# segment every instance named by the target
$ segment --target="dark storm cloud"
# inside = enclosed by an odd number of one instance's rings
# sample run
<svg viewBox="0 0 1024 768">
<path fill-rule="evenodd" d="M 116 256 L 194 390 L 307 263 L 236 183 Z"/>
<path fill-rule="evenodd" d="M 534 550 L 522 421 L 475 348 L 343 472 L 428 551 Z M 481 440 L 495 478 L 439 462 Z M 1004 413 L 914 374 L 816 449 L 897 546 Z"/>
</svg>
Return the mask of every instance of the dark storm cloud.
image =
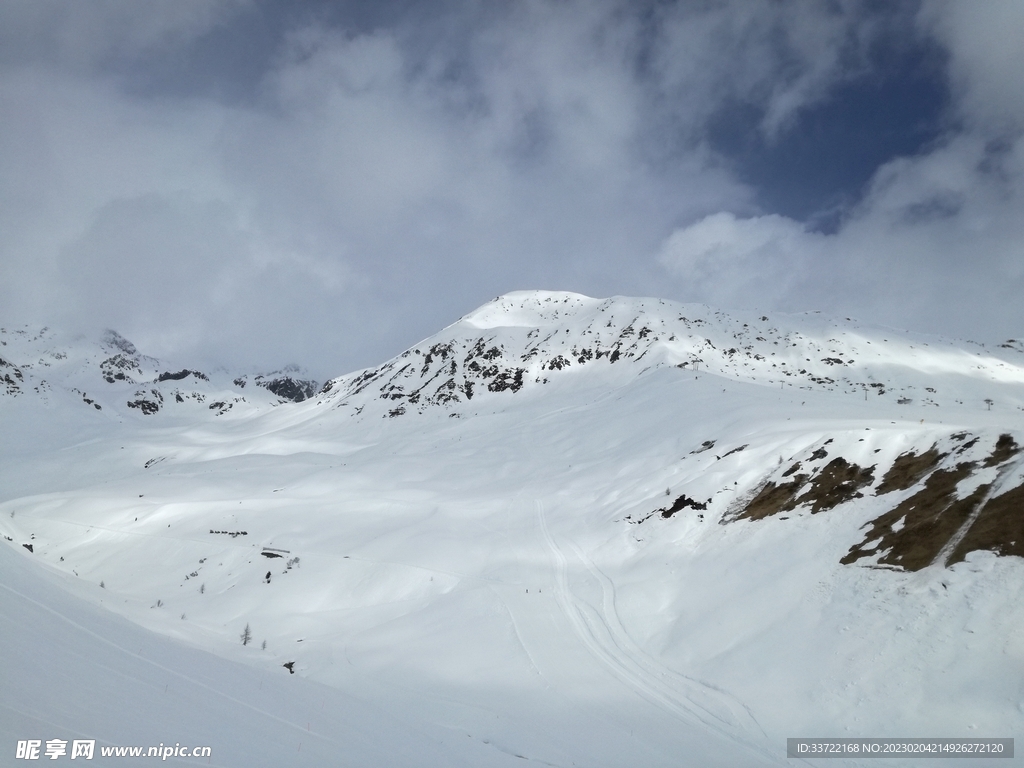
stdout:
<svg viewBox="0 0 1024 768">
<path fill-rule="evenodd" d="M 109 2 L 88 4 L 9 1 L 0 6 L 0 302 L 5 322 L 37 320 L 81 327 L 113 325 L 149 351 L 235 365 L 303 362 L 323 377 L 388 357 L 500 292 L 536 286 L 595 294 L 646 294 L 721 304 L 797 310 L 825 307 L 918 329 L 993 337 L 1014 335 L 1024 319 L 1012 296 L 1021 289 L 1021 134 L 1024 106 L 1018 81 L 1020 6 L 995 2 L 968 12 L 958 4 L 764 3 L 645 4 L 604 2 L 428 3 Z"/>
</svg>

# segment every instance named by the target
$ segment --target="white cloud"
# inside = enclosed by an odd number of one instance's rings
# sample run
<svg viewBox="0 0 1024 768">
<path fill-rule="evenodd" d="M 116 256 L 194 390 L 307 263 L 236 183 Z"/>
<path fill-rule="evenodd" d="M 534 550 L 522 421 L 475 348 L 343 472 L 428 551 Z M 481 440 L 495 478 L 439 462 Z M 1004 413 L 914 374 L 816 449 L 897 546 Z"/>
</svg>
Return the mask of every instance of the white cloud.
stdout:
<svg viewBox="0 0 1024 768">
<path fill-rule="evenodd" d="M 687 227 L 677 230 L 665 240 L 658 255 L 658 261 L 675 273 L 695 291 L 715 303 L 729 305 L 756 295 L 759 305 L 773 305 L 784 298 L 822 248 L 823 236 L 807 233 L 799 223 L 782 216 L 772 215 L 740 219 L 728 211 L 710 215 Z"/>
<path fill-rule="evenodd" d="M 749 104 L 763 110 L 762 130 L 770 140 L 787 127 L 801 110 L 822 100 L 836 83 L 868 71 L 869 48 L 885 30 L 856 2 L 820 3 L 787 2 L 755 3 L 740 0 L 697 5 L 684 3 L 666 5 L 658 11 L 660 23 L 652 59 L 660 79 L 659 86 L 676 105 L 674 118 L 696 133 L 703 129 L 705 121 L 724 103 Z M 895 13 L 889 24 L 904 23 Z"/>
<path fill-rule="evenodd" d="M 948 51 L 954 110 L 945 137 L 919 155 L 895 159 L 878 169 L 862 200 L 846 216 L 837 232 L 827 236 L 805 231 L 799 223 L 777 216 L 738 216 L 718 212 L 676 230 L 653 252 L 687 298 L 732 306 L 761 306 L 792 310 L 819 308 L 893 325 L 993 340 L 1019 334 L 1024 320 L 1024 208 L 1024 92 L 1018 79 L 1024 65 L 1018 32 L 1024 25 L 1024 6 L 1015 2 L 998 2 L 981 6 L 950 2 L 926 3 L 918 18 L 920 32 L 931 36 Z M 809 59 L 818 63 L 794 80 L 778 79 L 782 90 L 795 88 L 833 65 L 834 56 L 813 54 L 813 39 Z M 765 113 L 769 131 L 777 107 L 787 101 L 776 95 Z M 826 25 L 817 31 L 820 41 L 834 39 L 837 32 Z"/>
<path fill-rule="evenodd" d="M 1018 132 L 1024 129 L 1024 90 L 1020 79 L 1024 66 L 1024 48 L 1021 44 L 1021 35 L 1024 28 L 1024 5 L 1016 0 L 991 0 L 981 6 L 949 0 L 930 0 L 921 7 L 920 22 L 922 29 L 942 42 L 950 56 L 950 76 L 957 100 L 959 115 L 972 128 L 1000 132 Z"/>
<path fill-rule="evenodd" d="M 657 259 L 674 276 L 686 297 L 728 307 L 774 308 L 790 311 L 820 309 L 889 325 L 995 341 L 1018 334 L 1024 318 L 1019 296 L 1024 295 L 1024 218 L 1021 214 L 1022 142 L 1003 148 L 995 159 L 987 142 L 970 135 L 956 136 L 922 157 L 896 159 L 879 170 L 864 200 L 834 235 L 807 232 L 799 222 L 775 215 L 739 218 L 730 213 L 715 213 L 670 234 L 657 252 Z"/>
<path fill-rule="evenodd" d="M 104 61 L 120 55 L 145 68 L 149 50 L 183 51 L 188 42 L 244 13 L 244 3 L 75 4 L 76 23 L 55 16 L 57 4 L 10 3 L 0 12 L 25 39 L 50 45 L 9 47 L 0 70 L 0 309 L 6 321 L 33 319 L 114 325 L 130 336 L 153 339 L 159 350 L 234 362 L 319 361 L 323 377 L 394 353 L 499 292 L 535 286 L 598 294 L 647 293 L 735 306 L 836 309 L 919 327 L 942 320 L 945 330 L 1003 327 L 1024 315 L 985 295 L 1020 289 L 1021 145 L 1004 126 L 1017 120 L 1014 41 L 991 25 L 1012 26 L 1012 7 L 998 6 L 991 21 L 962 19 L 962 5 L 927 5 L 918 28 L 948 46 L 963 129 L 920 157 L 899 159 L 880 170 L 868 194 L 833 236 L 807 232 L 800 223 L 756 209 L 753 194 L 705 147 L 709 120 L 725 105 L 744 102 L 761 111 L 766 136 L 787 130 L 794 117 L 865 66 L 865 52 L 881 33 L 859 3 L 718 3 L 659 6 L 646 18 L 627 2 L 535 2 L 475 11 L 465 26 L 441 21 L 452 40 L 401 23 L 362 34 L 319 24 L 290 32 L 250 102 L 228 106 L 209 97 L 131 93 Z"/>
</svg>

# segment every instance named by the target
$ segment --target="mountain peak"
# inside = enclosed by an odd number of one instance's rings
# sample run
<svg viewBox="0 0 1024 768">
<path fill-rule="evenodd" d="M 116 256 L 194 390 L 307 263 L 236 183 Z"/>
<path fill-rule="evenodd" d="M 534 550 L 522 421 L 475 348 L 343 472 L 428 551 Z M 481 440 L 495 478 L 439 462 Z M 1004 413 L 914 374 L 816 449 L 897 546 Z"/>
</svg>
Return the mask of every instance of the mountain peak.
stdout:
<svg viewBox="0 0 1024 768">
<path fill-rule="evenodd" d="M 361 415 L 366 407 L 390 418 L 440 405 L 449 411 L 479 396 L 508 395 L 561 380 L 585 369 L 589 380 L 610 385 L 659 369 L 679 368 L 687 376 L 712 375 L 756 385 L 835 393 L 862 400 L 881 397 L 901 405 L 981 407 L 990 398 L 1021 407 L 1024 364 L 1019 348 L 1005 344 L 999 355 L 973 350 L 942 339 L 833 319 L 816 312 L 802 315 L 727 313 L 697 304 L 682 304 L 664 299 L 620 297 L 597 299 L 573 293 L 549 291 L 518 291 L 500 296 L 383 365 L 332 380 L 323 389 L 327 400 L 354 407 Z"/>
<path fill-rule="evenodd" d="M 102 343 L 116 348 L 128 355 L 134 356 L 138 354 L 137 347 L 117 332 L 111 329 L 104 330 L 102 338 Z"/>
<path fill-rule="evenodd" d="M 580 294 L 569 292 L 533 290 L 511 292 L 500 296 L 462 317 L 457 324 L 483 329 L 505 327 L 541 327 L 576 313 L 581 309 L 597 306 L 602 301 Z"/>
</svg>

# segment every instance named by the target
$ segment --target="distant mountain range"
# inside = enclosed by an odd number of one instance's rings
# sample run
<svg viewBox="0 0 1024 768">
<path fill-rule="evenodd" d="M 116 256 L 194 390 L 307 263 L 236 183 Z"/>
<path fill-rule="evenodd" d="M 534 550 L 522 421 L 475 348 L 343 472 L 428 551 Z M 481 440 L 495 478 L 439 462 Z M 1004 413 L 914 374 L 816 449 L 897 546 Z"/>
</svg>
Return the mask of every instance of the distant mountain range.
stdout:
<svg viewBox="0 0 1024 768">
<path fill-rule="evenodd" d="M 180 405 L 192 408 L 199 405 L 219 416 L 240 405 L 252 409 L 285 402 L 300 402 L 312 396 L 319 388 L 318 383 L 303 376 L 297 365 L 280 371 L 254 375 L 236 375 L 223 371 L 205 372 L 188 368 L 176 369 L 138 351 L 134 345 L 115 331 L 109 329 L 100 340 L 71 339 L 43 326 L 39 328 L 0 328 L 0 380 L 8 397 L 35 396 L 44 402 L 71 397 L 96 410 L 109 409 L 122 414 L 127 407 L 147 416 L 174 409 Z"/>
</svg>

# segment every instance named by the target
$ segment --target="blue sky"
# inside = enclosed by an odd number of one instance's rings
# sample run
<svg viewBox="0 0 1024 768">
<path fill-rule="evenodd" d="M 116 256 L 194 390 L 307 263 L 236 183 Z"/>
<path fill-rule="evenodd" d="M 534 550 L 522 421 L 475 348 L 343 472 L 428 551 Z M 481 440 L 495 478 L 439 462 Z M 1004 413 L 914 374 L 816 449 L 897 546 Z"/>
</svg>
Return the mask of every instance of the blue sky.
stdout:
<svg viewBox="0 0 1024 768">
<path fill-rule="evenodd" d="M 1023 5 L 1017 2 L 555 2 L 270 2 L 266 0 L 109 0 L 103 3 L 3 0 L 0 17 L 0 322 L 45 322 L 87 332 L 112 326 L 153 354 L 208 364 L 269 368 L 298 361 L 322 378 L 382 361 L 503 291 L 533 288 L 652 296 L 764 311 L 820 310 L 900 327 L 995 342 L 1024 334 L 1024 148 Z"/>
</svg>

